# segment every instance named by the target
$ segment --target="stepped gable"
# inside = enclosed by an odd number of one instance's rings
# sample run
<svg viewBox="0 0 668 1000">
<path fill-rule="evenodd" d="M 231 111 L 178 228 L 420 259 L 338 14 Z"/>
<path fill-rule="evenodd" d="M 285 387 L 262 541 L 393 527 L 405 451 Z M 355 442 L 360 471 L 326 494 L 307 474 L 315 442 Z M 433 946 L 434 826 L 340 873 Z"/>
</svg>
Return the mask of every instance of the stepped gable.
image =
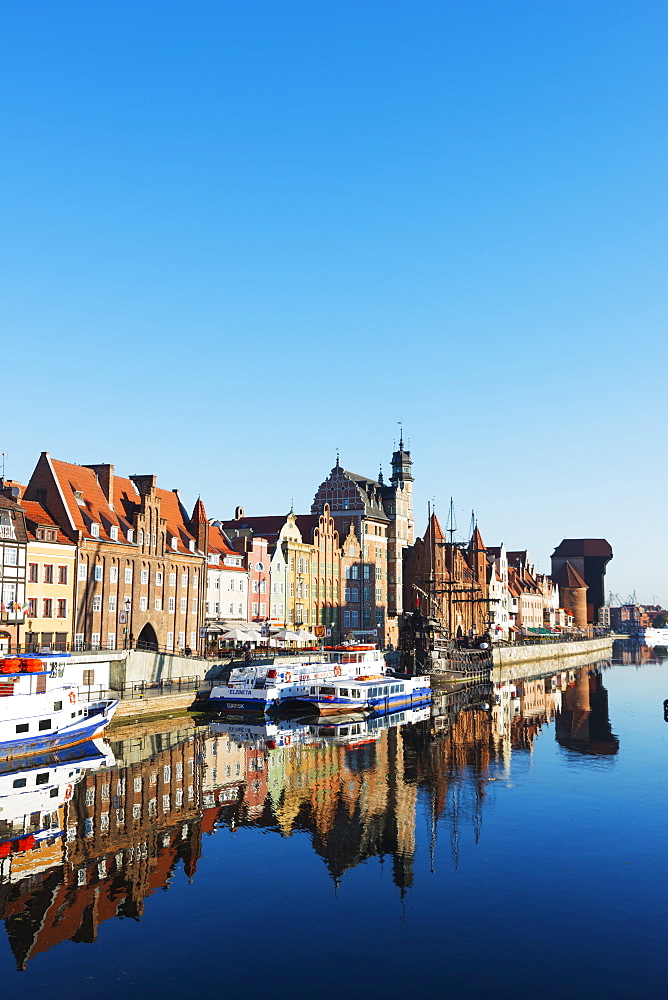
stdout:
<svg viewBox="0 0 668 1000">
<path fill-rule="evenodd" d="M 322 483 L 317 492 L 310 512 L 317 515 L 323 512 L 325 503 L 329 504 L 332 513 L 346 511 L 359 513 L 366 518 L 389 522 L 390 520 L 384 509 L 384 497 L 387 488 L 377 480 L 351 472 L 342 468 L 337 460 L 327 479 Z"/>
<path fill-rule="evenodd" d="M 569 561 L 566 561 L 554 575 L 552 578 L 559 586 L 573 589 L 582 588 L 586 589 L 588 586 Z"/>
</svg>

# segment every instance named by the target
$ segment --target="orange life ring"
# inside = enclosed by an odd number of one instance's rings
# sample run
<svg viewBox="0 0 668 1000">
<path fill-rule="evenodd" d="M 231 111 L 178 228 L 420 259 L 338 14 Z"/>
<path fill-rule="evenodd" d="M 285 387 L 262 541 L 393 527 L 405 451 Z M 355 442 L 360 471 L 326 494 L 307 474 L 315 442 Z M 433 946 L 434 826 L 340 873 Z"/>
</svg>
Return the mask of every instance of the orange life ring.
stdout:
<svg viewBox="0 0 668 1000">
<path fill-rule="evenodd" d="M 76 702 L 76 696 L 74 692 L 70 690 L 69 695 L 69 700 L 72 705 Z"/>
<path fill-rule="evenodd" d="M 291 739 L 290 735 L 286 734 L 284 737 L 284 742 L 285 746 L 290 745 Z"/>
<path fill-rule="evenodd" d="M 290 682 L 291 680 L 291 674 L 289 671 L 285 673 L 285 680 L 286 682 Z"/>
<path fill-rule="evenodd" d="M 66 801 L 72 798 L 73 787 L 71 783 L 66 786 L 64 798 Z"/>
<path fill-rule="evenodd" d="M 341 676 L 342 672 L 342 670 L 341 666 L 336 665 L 334 669 L 334 675 L 337 676 Z"/>
</svg>

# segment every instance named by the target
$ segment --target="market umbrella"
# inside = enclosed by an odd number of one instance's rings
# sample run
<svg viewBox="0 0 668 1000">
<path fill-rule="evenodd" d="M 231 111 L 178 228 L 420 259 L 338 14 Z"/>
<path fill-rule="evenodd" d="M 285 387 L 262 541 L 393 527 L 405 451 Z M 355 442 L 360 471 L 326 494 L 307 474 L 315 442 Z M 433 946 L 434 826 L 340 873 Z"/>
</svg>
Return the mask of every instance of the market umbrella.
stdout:
<svg viewBox="0 0 668 1000">
<path fill-rule="evenodd" d="M 290 630 L 286 629 L 282 629 L 273 636 L 273 638 L 281 640 L 294 641 L 299 641 L 299 636 L 294 632 Z"/>
<path fill-rule="evenodd" d="M 246 641 L 251 637 L 248 631 L 237 628 L 233 628 L 222 634 L 221 638 L 238 641 Z"/>
<path fill-rule="evenodd" d="M 315 642 L 315 638 L 313 634 L 304 629 L 298 629 L 296 633 L 295 633 L 298 639 L 304 641 Z"/>
</svg>

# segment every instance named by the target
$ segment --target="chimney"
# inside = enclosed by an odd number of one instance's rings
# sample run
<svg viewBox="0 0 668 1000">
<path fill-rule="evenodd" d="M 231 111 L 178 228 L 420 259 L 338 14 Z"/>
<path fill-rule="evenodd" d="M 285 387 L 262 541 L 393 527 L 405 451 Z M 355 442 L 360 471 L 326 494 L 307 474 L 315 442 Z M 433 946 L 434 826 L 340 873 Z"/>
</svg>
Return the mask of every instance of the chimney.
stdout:
<svg viewBox="0 0 668 1000">
<path fill-rule="evenodd" d="M 102 464 L 100 465 L 88 465 L 86 467 L 94 471 L 96 475 L 101 488 L 112 510 L 114 509 L 114 465 Z"/>
<path fill-rule="evenodd" d="M 154 475 L 132 475 L 130 478 L 138 490 L 141 496 L 146 496 L 156 489 L 157 477 Z"/>
</svg>

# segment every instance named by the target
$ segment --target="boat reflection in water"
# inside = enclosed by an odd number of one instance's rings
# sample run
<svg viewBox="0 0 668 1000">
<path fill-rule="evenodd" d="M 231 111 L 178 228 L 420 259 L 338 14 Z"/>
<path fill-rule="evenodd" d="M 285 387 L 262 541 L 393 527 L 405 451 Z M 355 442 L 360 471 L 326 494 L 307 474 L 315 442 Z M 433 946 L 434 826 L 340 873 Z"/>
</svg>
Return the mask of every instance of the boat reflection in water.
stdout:
<svg viewBox="0 0 668 1000">
<path fill-rule="evenodd" d="M 556 717 L 556 737 L 565 749 L 607 754 L 617 751 L 607 718 L 607 702 L 600 675 L 583 670 L 521 680 L 447 685 L 435 689 L 432 706 L 369 718 L 354 716 L 323 720 L 220 720 L 210 726 L 190 720 L 164 720 L 120 738 L 122 728 L 110 733 L 111 747 L 98 742 L 89 756 L 31 763 L 30 769 L 1 774 L 0 843 L 24 841 L 23 848 L 10 846 L 0 863 L 0 912 L 18 968 L 63 941 L 94 942 L 100 924 L 115 917 L 141 918 L 147 897 L 170 884 L 180 864 L 187 878 L 194 879 L 206 836 L 220 829 L 260 828 L 284 838 L 297 831 L 306 833 L 335 885 L 353 867 L 370 858 L 391 858 L 392 877 L 402 896 L 413 883 L 420 797 L 427 806 L 432 822 L 432 847 L 440 827 L 447 826 L 455 865 L 459 833 L 466 823 L 478 839 L 487 798 L 495 793 L 490 779 L 509 772 L 513 756 L 530 748 L 541 729 Z M 25 776 L 25 787 L 13 786 Z"/>
</svg>

